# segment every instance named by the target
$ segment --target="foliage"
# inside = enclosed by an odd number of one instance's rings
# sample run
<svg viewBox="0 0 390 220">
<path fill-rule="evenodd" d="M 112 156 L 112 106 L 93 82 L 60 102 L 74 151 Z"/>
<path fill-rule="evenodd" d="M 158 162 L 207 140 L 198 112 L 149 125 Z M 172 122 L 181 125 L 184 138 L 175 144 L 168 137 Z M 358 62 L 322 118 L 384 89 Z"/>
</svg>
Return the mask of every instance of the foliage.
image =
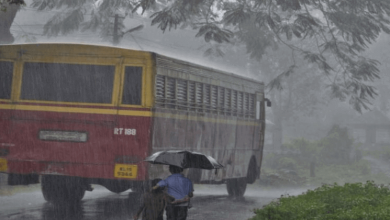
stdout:
<svg viewBox="0 0 390 220">
<path fill-rule="evenodd" d="M 385 146 L 381 149 L 383 149 L 381 153 L 382 160 L 383 159 L 387 160 L 385 161 L 390 161 L 390 146 Z"/>
<path fill-rule="evenodd" d="M 7 11 L 7 7 L 10 5 L 25 5 L 25 4 L 24 0 L 0 0 L 0 13 L 1 11 L 5 12 Z"/>
<path fill-rule="evenodd" d="M 382 173 L 371 173 L 371 163 L 365 160 L 360 160 L 360 161 L 349 163 L 351 164 L 340 164 L 328 165 L 316 166 L 315 173 L 317 177 L 309 177 L 309 167 L 301 167 L 298 171 L 299 176 L 307 177 L 307 184 L 313 186 L 318 186 L 325 183 L 326 184 L 336 183 L 341 184 L 355 182 L 365 182 L 368 180 L 372 180 L 379 183 L 384 184 L 390 182 L 390 178 L 386 174 Z"/>
<path fill-rule="evenodd" d="M 249 220 L 265 220 L 269 219 L 276 220 L 282 220 L 287 219 L 294 220 L 317 219 L 326 220 L 371 219 L 389 219 L 390 205 L 390 192 L 389 187 L 382 185 L 377 185 L 372 181 L 368 181 L 364 184 L 360 183 L 348 183 L 342 186 L 336 184 L 332 185 L 325 185 L 313 190 L 309 190 L 304 194 L 297 196 L 283 196 L 276 201 L 272 202 L 261 209 L 254 210 L 256 215 Z"/>
<path fill-rule="evenodd" d="M 328 158 L 326 159 L 330 162 L 335 162 L 348 161 L 350 158 L 350 153 L 352 149 L 353 141 L 353 139 L 349 137 L 347 128 L 341 128 L 337 125 L 334 125 L 326 137 L 320 140 L 319 145 L 321 149 L 320 153 L 321 157 Z"/>
<path fill-rule="evenodd" d="M 275 49 L 279 45 L 283 44 L 291 49 L 293 58 L 290 66 L 283 71 L 270 82 L 269 87 L 279 87 L 281 79 L 293 74 L 298 66 L 295 61 L 295 56 L 298 54 L 308 62 L 317 66 L 329 80 L 329 88 L 334 97 L 344 100 L 349 99 L 349 103 L 357 110 L 368 107 L 369 99 L 377 95 L 376 90 L 368 83 L 379 78 L 378 62 L 360 55 L 365 50 L 371 42 L 375 41 L 382 31 L 390 33 L 388 16 L 390 12 L 390 2 L 386 0 L 375 0 L 371 1 L 359 0 L 329 1 L 307 0 L 303 1 L 267 0 L 247 0 L 239 1 L 209 0 L 185 1 L 177 0 L 160 11 L 156 12 L 152 22 L 164 31 L 168 28 L 176 27 L 181 23 L 186 23 L 190 22 L 199 29 L 198 36 L 204 36 L 206 40 L 212 40 L 219 42 L 226 36 L 225 29 L 231 29 L 235 34 L 230 41 L 244 43 L 251 57 L 260 60 L 269 48 Z M 211 38 L 204 31 L 208 32 L 215 37 Z M 176 16 L 179 10 L 182 16 Z"/>
<path fill-rule="evenodd" d="M 342 128 L 338 126 L 334 126 L 322 140 L 312 141 L 302 138 L 294 139 L 284 145 L 284 151 L 280 154 L 265 154 L 263 164 L 264 173 L 268 173 L 278 175 L 282 175 L 284 169 L 295 171 L 298 177 L 306 178 L 306 184 L 313 186 L 318 186 L 324 183 L 332 183 L 336 182 L 339 184 L 350 182 L 364 182 L 368 180 L 373 180 L 379 183 L 390 183 L 390 178 L 383 173 L 371 173 L 371 166 L 370 161 L 362 160 L 362 153 L 357 146 L 353 146 L 353 140 L 348 136 L 348 132 L 346 128 Z M 382 151 L 372 151 L 368 153 L 372 156 L 376 156 L 377 159 L 386 159 L 390 152 L 389 148 L 384 147 Z M 315 178 L 310 176 L 310 167 L 314 161 Z M 268 177 L 263 176 L 263 182 L 267 182 Z M 273 186 L 277 186 L 277 184 L 270 184 Z M 366 155 L 366 150 L 363 154 Z"/>
<path fill-rule="evenodd" d="M 327 136 L 318 141 L 310 141 L 303 138 L 294 139 L 284 145 L 286 149 L 295 150 L 299 152 L 298 156 L 301 160 L 306 161 L 306 164 L 313 160 L 317 161 L 317 163 L 330 164 L 339 163 L 348 163 L 352 159 L 350 156 L 353 149 L 353 139 L 349 137 L 347 128 L 342 128 L 335 124 L 329 132 L 328 132 Z"/>
<path fill-rule="evenodd" d="M 308 159 L 316 155 L 319 151 L 320 150 L 318 146 L 315 142 L 310 141 L 303 138 L 299 138 L 291 140 L 289 143 L 288 143 L 284 145 L 285 147 L 285 148 L 293 150 L 298 150 L 301 156 Z"/>
<path fill-rule="evenodd" d="M 68 34 L 78 30 L 87 31 L 85 30 L 98 31 L 103 39 L 111 41 L 115 35 L 119 38 L 128 33 L 139 30 L 141 29 L 138 27 L 125 30 L 124 19 L 131 16 L 131 12 L 135 10 L 143 5 L 152 8 L 149 4 L 156 3 L 153 1 L 138 3 L 141 1 L 113 0 L 63 0 L 33 0 L 31 6 L 35 8 L 39 11 L 48 10 L 61 10 L 61 12 L 55 14 L 44 26 L 44 34 L 48 36 L 55 36 Z M 117 43 L 114 39 L 113 43 Z"/>
<path fill-rule="evenodd" d="M 283 45 L 291 50 L 291 59 L 284 69 L 273 73 L 273 79 L 268 83 L 269 88 L 281 88 L 280 82 L 291 75 L 296 74 L 301 64 L 296 62 L 298 57 L 316 67 L 328 81 L 326 85 L 332 96 L 347 101 L 358 111 L 368 107 L 371 99 L 377 95 L 376 89 L 370 83 L 379 78 L 378 62 L 362 55 L 369 45 L 376 40 L 381 33 L 390 33 L 390 0 L 349 0 L 337 1 L 315 0 L 241 0 L 237 1 L 223 0 L 74 0 L 34 0 L 32 6 L 39 10 L 58 10 L 54 17 L 47 22 L 44 28 L 44 33 L 49 36 L 56 36 L 60 34 L 67 34 L 77 30 L 99 30 L 101 35 L 105 39 L 110 39 L 114 36 L 121 37 L 130 31 L 125 31 L 123 20 L 135 13 L 146 14 L 150 15 L 152 25 L 156 25 L 163 31 L 174 29 L 180 27 L 191 27 L 198 30 L 196 37 L 202 37 L 206 42 L 210 42 L 212 48 L 206 50 L 205 54 L 222 56 L 224 52 L 217 45 L 224 45 L 228 47 L 239 45 L 245 45 L 247 52 L 251 58 L 259 61 L 271 50 L 275 50 Z M 117 28 L 114 28 L 114 18 L 117 14 Z"/>
<path fill-rule="evenodd" d="M 279 167 L 278 168 L 284 169 L 282 168 L 295 169 L 297 165 L 296 159 L 295 161 L 293 158 L 287 157 L 283 157 L 279 159 L 278 163 Z"/>
</svg>

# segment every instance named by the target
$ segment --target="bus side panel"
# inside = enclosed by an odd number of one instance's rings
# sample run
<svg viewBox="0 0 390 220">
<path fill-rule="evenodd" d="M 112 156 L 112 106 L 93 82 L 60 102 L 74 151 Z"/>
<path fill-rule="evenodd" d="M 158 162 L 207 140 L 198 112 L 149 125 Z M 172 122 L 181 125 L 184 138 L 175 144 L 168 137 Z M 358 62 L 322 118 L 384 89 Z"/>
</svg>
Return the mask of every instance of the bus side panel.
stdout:
<svg viewBox="0 0 390 220">
<path fill-rule="evenodd" d="M 213 157 L 218 161 L 220 161 L 219 155 L 215 153 L 218 150 L 218 146 L 215 145 L 217 125 L 218 124 L 216 116 L 208 113 L 188 113 L 191 115 L 189 122 L 188 120 L 189 125 L 186 130 L 187 136 L 193 136 L 193 140 L 197 143 L 196 147 L 194 151 L 200 152 Z M 215 173 L 208 170 L 201 170 L 200 181 L 213 180 L 217 180 Z M 194 145 L 189 142 L 187 142 L 187 146 Z M 195 129 L 195 133 L 193 132 Z"/>
<path fill-rule="evenodd" d="M 215 148 L 220 149 L 220 152 L 218 160 L 224 167 L 221 172 L 221 174 L 218 173 L 222 179 L 229 178 L 233 177 L 235 155 L 236 137 L 236 121 L 234 118 L 226 116 L 218 116 L 218 120 L 216 125 L 217 129 L 215 137 Z"/>
<path fill-rule="evenodd" d="M 255 133 L 259 128 L 255 122 L 240 120 L 237 126 L 237 118 L 226 116 L 219 116 L 208 114 L 182 112 L 174 110 L 156 108 L 153 120 L 153 129 L 152 142 L 153 152 L 172 149 L 178 150 L 183 149 L 195 151 L 207 154 L 212 156 L 225 167 L 219 172 L 202 170 L 201 174 L 200 181 L 217 180 L 242 177 L 246 177 L 249 163 L 251 158 L 254 154 L 253 143 L 255 138 L 260 137 Z M 153 165 L 154 169 L 150 178 L 163 178 L 169 175 L 166 168 L 161 168 L 163 165 Z"/>
<path fill-rule="evenodd" d="M 255 128 L 253 121 L 248 121 L 240 120 L 237 125 L 236 138 L 236 159 L 235 164 L 234 173 L 233 177 L 246 177 L 250 160 L 253 154 L 254 153 L 252 148 L 254 136 Z"/>
<path fill-rule="evenodd" d="M 153 121 L 151 125 L 152 127 L 151 131 L 152 131 L 150 139 L 151 141 L 151 148 L 152 152 L 149 154 L 159 151 L 177 149 L 184 149 L 188 150 L 186 147 L 186 136 L 187 118 L 187 114 L 183 114 L 179 115 L 177 110 L 165 110 L 157 107 L 154 111 L 154 116 L 152 119 Z M 154 165 L 150 164 L 148 172 L 149 172 L 149 179 L 160 178 L 164 179 L 169 175 L 168 166 L 160 165 L 158 164 Z"/>
<path fill-rule="evenodd" d="M 187 125 L 187 114 L 181 114 L 180 116 L 176 110 L 163 110 L 165 111 L 156 110 L 154 119 L 153 128 L 153 150 L 164 149 L 184 149 L 185 147 L 186 134 L 185 129 Z"/>
</svg>

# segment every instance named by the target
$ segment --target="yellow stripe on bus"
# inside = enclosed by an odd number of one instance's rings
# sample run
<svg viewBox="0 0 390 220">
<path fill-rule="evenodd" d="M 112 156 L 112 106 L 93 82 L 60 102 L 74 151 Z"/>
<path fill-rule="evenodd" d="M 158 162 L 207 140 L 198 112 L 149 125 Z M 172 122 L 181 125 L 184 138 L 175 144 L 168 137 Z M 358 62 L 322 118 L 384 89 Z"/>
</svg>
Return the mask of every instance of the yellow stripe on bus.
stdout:
<svg viewBox="0 0 390 220">
<path fill-rule="evenodd" d="M 149 111 L 121 110 L 110 109 L 84 108 L 66 107 L 50 106 L 43 106 L 21 105 L 15 105 L 17 106 L 9 105 L 0 105 L 0 109 L 19 110 L 40 111 L 58 112 L 79 113 L 100 114 L 110 114 L 114 115 L 116 114 L 120 115 L 137 116 L 151 117 L 152 113 Z"/>
<path fill-rule="evenodd" d="M 154 115 L 155 117 L 168 118 L 183 120 L 196 121 L 201 121 L 214 123 L 233 124 L 244 125 L 259 126 L 260 124 L 259 122 L 253 121 L 247 121 L 238 119 L 236 120 L 227 119 L 217 118 L 193 116 L 189 116 L 185 115 L 168 113 L 155 113 Z"/>
</svg>

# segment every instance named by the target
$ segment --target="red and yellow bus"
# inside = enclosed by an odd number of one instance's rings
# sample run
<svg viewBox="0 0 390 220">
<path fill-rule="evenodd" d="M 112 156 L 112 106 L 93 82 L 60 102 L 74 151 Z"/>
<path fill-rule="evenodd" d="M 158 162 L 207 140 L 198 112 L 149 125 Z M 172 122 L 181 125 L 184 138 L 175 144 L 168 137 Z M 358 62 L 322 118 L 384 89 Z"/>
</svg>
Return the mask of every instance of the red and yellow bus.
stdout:
<svg viewBox="0 0 390 220">
<path fill-rule="evenodd" d="M 91 184 L 99 184 L 114 192 L 120 192 L 130 189 L 138 191 L 146 180 L 165 175 L 166 168 L 161 165 L 151 165 L 144 161 L 145 157 L 157 151 L 172 149 L 182 149 L 210 154 L 225 166 L 220 170 L 206 170 L 188 169 L 184 173 L 196 183 L 215 184 L 227 183 L 228 194 L 242 196 L 248 183 L 253 183 L 260 175 L 265 124 L 264 97 L 264 84 L 254 80 L 153 53 L 105 46 L 70 44 L 22 44 L 0 46 L 0 172 L 8 173 L 8 185 L 41 183 L 44 197 L 51 202 L 82 199 L 85 191 L 91 189 Z"/>
</svg>

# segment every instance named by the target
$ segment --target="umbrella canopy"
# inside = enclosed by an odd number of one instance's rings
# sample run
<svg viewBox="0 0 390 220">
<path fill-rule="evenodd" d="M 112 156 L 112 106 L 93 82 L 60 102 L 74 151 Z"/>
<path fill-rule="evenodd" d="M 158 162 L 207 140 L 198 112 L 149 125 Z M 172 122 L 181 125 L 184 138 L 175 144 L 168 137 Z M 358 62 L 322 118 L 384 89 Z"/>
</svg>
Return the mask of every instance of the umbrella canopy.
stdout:
<svg viewBox="0 0 390 220">
<path fill-rule="evenodd" d="M 210 156 L 206 155 L 196 152 L 185 151 L 173 150 L 166 151 L 160 151 L 153 154 L 144 160 L 153 164 L 157 164 L 172 165 L 183 168 L 183 169 L 188 168 L 211 169 L 216 169 L 224 167 Z"/>
</svg>

